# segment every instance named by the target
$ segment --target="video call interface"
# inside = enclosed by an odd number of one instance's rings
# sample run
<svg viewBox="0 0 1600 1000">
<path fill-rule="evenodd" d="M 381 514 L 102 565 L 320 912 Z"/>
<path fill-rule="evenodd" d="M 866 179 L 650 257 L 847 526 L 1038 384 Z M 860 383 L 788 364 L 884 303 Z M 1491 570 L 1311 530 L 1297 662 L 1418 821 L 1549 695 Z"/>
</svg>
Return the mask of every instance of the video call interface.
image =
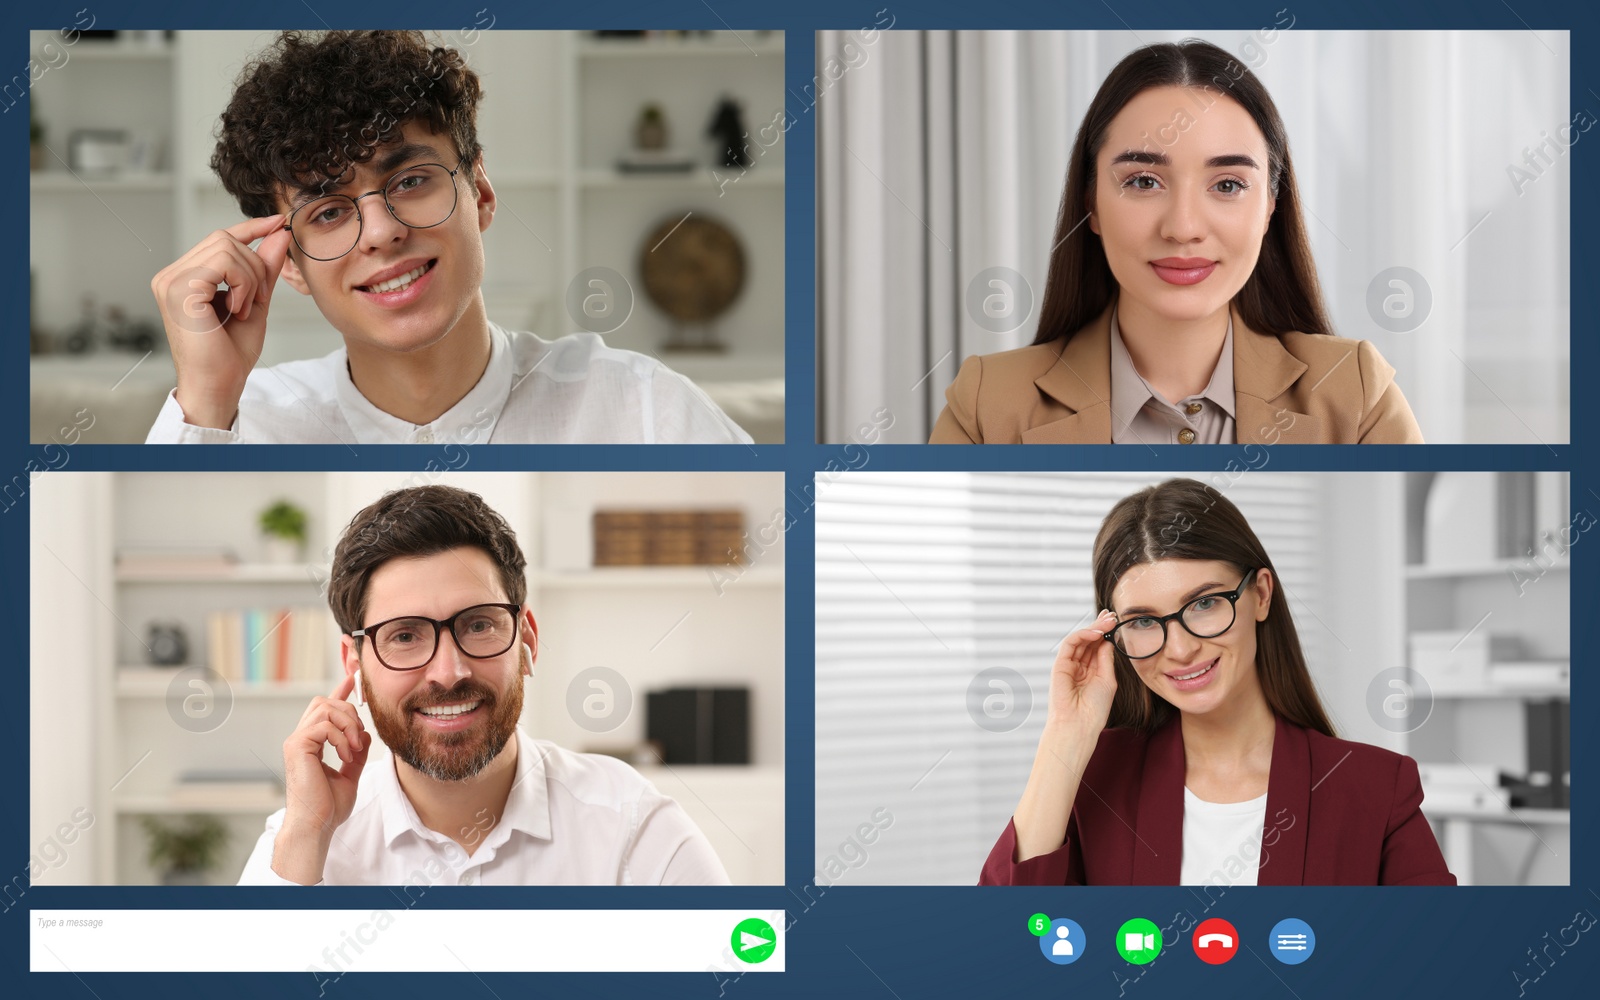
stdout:
<svg viewBox="0 0 1600 1000">
<path fill-rule="evenodd" d="M 80 9 L 16 8 L 0 104 L 29 148 L 4 167 L 29 250 L 7 273 L 28 356 L 1 375 L 29 415 L 0 446 L 6 591 L 28 651 L 27 720 L 7 737 L 28 783 L 1 837 L 0 952 L 27 995 L 103 998 L 206 987 L 252 996 L 465 996 L 862 997 L 1576 997 L 1600 969 L 1600 879 L 1593 877 L 1592 678 L 1571 663 L 1593 636 L 1600 481 L 1570 399 L 1597 364 L 1582 222 L 1593 212 L 1596 15 L 1567 2 L 1197 9 L 1174 3 L 1010 7 L 612 3 L 578 10 L 315 3 L 263 13 L 119 0 Z"/>
</svg>

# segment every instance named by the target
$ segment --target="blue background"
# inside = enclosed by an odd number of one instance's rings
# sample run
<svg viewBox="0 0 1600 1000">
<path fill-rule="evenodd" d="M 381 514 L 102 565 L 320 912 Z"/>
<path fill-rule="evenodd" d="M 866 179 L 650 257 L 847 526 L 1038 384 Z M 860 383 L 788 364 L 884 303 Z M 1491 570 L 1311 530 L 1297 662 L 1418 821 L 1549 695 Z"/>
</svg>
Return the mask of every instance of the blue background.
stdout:
<svg viewBox="0 0 1600 1000">
<path fill-rule="evenodd" d="M 862 467 L 862 449 L 815 445 L 814 113 L 800 98 L 816 73 L 813 30 L 867 28 L 892 13 L 895 28 L 1236 28 L 1246 34 L 1288 9 L 1296 29 L 1571 29 L 1571 110 L 1600 115 L 1600 7 L 1513 1 L 1185 4 L 1162 0 L 997 5 L 921 0 L 810 0 L 792 5 L 714 0 L 522 6 L 503 0 L 408 2 L 163 3 L 74 0 L 7 5 L 2 82 L 27 71 L 27 29 L 60 29 L 88 9 L 99 28 L 462 28 L 492 13 L 496 28 L 770 28 L 788 30 L 786 73 L 797 125 L 788 133 L 786 231 L 787 446 L 478 446 L 470 452 L 472 470 L 784 470 L 796 521 L 787 544 L 787 886 L 726 888 L 438 888 L 416 903 L 428 908 L 780 908 L 788 910 L 787 973 L 716 979 L 709 975 L 349 975 L 327 987 L 326 995 L 510 1000 L 522 996 L 809 997 L 840 991 L 869 999 L 1022 995 L 1249 997 L 1564 997 L 1593 994 L 1600 965 L 1600 922 L 1535 966 L 1533 958 L 1584 910 L 1600 919 L 1600 882 L 1593 857 L 1577 850 L 1595 831 L 1596 682 L 1581 664 L 1574 675 L 1572 885 L 1536 888 L 1247 888 L 1231 890 L 1210 907 L 1184 888 L 881 888 L 813 883 L 813 528 L 808 487 L 815 471 Z M 0 289 L 13 334 L 4 351 L 0 480 L 14 486 L 0 506 L 0 605 L 9 610 L 16 690 L 11 723 L 0 738 L 14 781 L 0 829 L 0 882 L 28 885 L 27 642 L 28 500 L 7 508 L 34 468 L 61 467 L 60 452 L 27 445 L 28 414 L 25 118 L 20 100 L 0 121 L 7 232 Z M 273 888 L 37 887 L 0 916 L 0 958 L 26 994 L 71 1000 L 169 996 L 175 991 L 239 997 L 318 996 L 311 975 L 27 975 L 29 907 L 288 908 L 306 906 L 307 895 Z M 1575 393 L 1572 446 L 1276 447 L 1271 468 L 1284 470 L 1571 469 L 1573 510 L 1600 515 L 1595 443 L 1584 421 L 1586 394 Z M 78 470 L 418 470 L 443 459 L 440 447 L 205 447 L 73 446 L 64 468 Z M 1149 469 L 1148 451 L 1104 446 L 989 446 L 981 449 L 868 447 L 865 467 L 880 469 Z M 1573 379 L 1596 373 L 1596 285 L 1581 278 L 1600 255 L 1592 236 L 1600 178 L 1595 139 L 1571 150 Z M 1207 966 L 1170 933 L 1162 957 L 1142 969 L 1123 962 L 1109 942 L 1116 927 L 1134 915 L 1181 928 L 1218 915 L 1237 925 L 1246 948 L 1226 966 Z M 1025 922 L 1035 912 L 1071 917 L 1084 926 L 1090 945 L 1080 961 L 1060 967 L 1043 960 Z M 1573 552 L 1574 650 L 1595 639 L 1595 541 L 1583 541 Z M 1265 952 L 1266 933 L 1286 915 L 1304 918 L 1318 933 L 1317 953 L 1301 967 L 1282 966 Z M 1163 470 L 1219 471 L 1246 458 L 1242 448 L 1166 449 L 1157 460 Z M 394 907 L 385 888 L 329 888 L 317 902 L 353 910 Z"/>
</svg>

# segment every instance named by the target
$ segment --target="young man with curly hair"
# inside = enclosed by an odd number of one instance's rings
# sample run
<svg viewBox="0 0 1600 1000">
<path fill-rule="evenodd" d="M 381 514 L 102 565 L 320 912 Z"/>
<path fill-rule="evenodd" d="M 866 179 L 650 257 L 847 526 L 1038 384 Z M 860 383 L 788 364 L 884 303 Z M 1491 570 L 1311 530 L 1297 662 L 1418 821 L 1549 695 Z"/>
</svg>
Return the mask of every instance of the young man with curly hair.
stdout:
<svg viewBox="0 0 1600 1000">
<path fill-rule="evenodd" d="M 629 765 L 613 757 L 575 752 L 520 730 L 525 680 L 534 670 L 539 644 L 537 625 L 526 600 L 526 560 L 508 523 L 477 494 L 438 484 L 392 491 L 356 514 L 335 549 L 327 598 L 340 629 L 344 676 L 329 696 L 314 697 L 283 745 L 286 805 L 270 817 L 240 877 L 240 885 L 717 885 L 730 881 L 713 847 L 685 811 Z M 365 702 L 375 735 L 356 709 Z M 337 769 L 323 761 L 329 747 L 338 757 Z"/>
<path fill-rule="evenodd" d="M 177 384 L 147 437 L 148 443 L 748 443 L 751 439 L 694 384 L 648 356 L 607 347 L 594 333 L 547 340 L 497 326 L 486 314 L 481 288 L 485 264 L 482 234 L 494 217 L 496 201 L 475 129 L 481 82 L 456 50 L 431 46 L 420 32 L 332 31 L 316 35 L 288 31 L 243 71 L 223 117 L 211 165 L 249 219 L 207 236 L 151 281 L 177 368 Z M 257 368 L 278 278 L 314 302 L 345 344 L 324 358 Z"/>
</svg>

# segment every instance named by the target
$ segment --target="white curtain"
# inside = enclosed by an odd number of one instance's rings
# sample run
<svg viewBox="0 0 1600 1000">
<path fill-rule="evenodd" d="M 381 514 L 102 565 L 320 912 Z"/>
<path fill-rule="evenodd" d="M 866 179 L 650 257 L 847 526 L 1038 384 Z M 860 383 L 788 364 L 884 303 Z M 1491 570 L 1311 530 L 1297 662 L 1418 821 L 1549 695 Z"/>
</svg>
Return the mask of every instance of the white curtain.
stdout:
<svg viewBox="0 0 1600 1000">
<path fill-rule="evenodd" d="M 846 442 L 881 409 L 894 414 L 888 441 L 924 442 L 962 358 L 1028 344 L 1033 336 L 1071 141 L 1091 98 L 1115 63 L 1140 45 L 1200 36 L 1232 52 L 1261 77 L 1286 121 L 1322 285 L 1339 334 L 1373 341 L 1392 364 L 1430 443 L 1568 442 L 1570 142 L 1583 134 L 1570 109 L 1567 32 L 1309 32 L 1278 24 L 1256 32 L 884 32 L 865 45 L 858 34 L 818 32 L 817 65 L 848 58 L 849 68 L 818 100 L 819 434 L 825 442 Z M 1433 300 L 1426 322 L 1409 333 L 1388 332 L 1369 315 L 1368 291 L 1380 272 L 1399 265 L 1423 275 Z M 1015 331 L 992 333 L 969 315 L 968 284 L 992 266 L 1020 273 L 1032 298 L 1030 315 Z"/>
<path fill-rule="evenodd" d="M 885 32 L 818 103 L 820 384 L 819 416 L 824 441 L 848 441 L 854 429 L 884 407 L 893 414 L 892 441 L 925 441 L 961 357 L 1012 347 L 1024 337 L 992 334 L 966 318 L 963 308 L 966 282 L 985 268 L 1003 266 L 1019 271 L 1033 288 L 1041 288 L 1071 135 L 1094 84 L 1068 76 L 1083 64 L 1088 35 L 1053 32 Z M 818 32 L 818 66 L 860 40 L 842 32 Z"/>
</svg>

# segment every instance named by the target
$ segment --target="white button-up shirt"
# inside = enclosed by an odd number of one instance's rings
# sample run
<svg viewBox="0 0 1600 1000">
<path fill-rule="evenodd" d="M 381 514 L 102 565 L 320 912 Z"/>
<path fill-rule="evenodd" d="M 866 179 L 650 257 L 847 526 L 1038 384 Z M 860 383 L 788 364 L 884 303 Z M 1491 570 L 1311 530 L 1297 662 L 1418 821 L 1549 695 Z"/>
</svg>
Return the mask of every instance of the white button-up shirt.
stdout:
<svg viewBox="0 0 1600 1000">
<path fill-rule="evenodd" d="M 480 381 L 456 405 L 427 425 L 416 425 L 379 409 L 358 390 L 350 376 L 344 347 L 320 358 L 255 369 L 249 374 L 233 426 L 227 430 L 188 425 L 173 392 L 168 395 L 145 443 L 403 444 L 558 443 L 751 443 L 751 437 L 731 419 L 700 388 L 653 357 L 607 346 L 597 334 L 581 333 L 547 341 L 527 332 L 509 332 L 491 322 L 491 357 Z"/>
<path fill-rule="evenodd" d="M 501 817 L 484 815 L 462 838 L 477 845 L 471 853 L 452 838 L 424 826 L 399 783 L 393 755 L 378 741 L 364 770 L 351 817 L 334 832 L 321 885 L 725 885 L 730 881 L 713 847 L 681 807 L 623 761 L 607 756 L 569 751 L 547 741 L 531 739 L 518 728 L 517 775 Z M 240 878 L 240 885 L 296 885 L 271 870 L 274 842 L 286 814 L 282 808 L 270 816 Z"/>
</svg>

